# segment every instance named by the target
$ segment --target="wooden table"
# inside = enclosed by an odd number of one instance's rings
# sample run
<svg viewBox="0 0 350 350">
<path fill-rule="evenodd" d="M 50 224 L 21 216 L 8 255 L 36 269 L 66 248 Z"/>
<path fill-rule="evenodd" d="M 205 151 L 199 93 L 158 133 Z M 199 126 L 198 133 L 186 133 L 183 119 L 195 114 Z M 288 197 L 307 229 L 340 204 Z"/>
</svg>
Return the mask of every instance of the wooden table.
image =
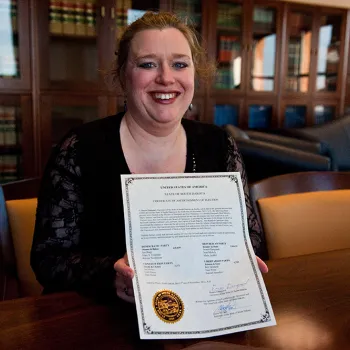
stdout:
<svg viewBox="0 0 350 350">
<path fill-rule="evenodd" d="M 203 339 L 203 341 L 232 343 L 232 349 L 236 349 L 233 344 L 249 345 L 274 349 L 342 350 L 350 348 L 350 249 L 272 261 L 268 262 L 270 272 L 264 277 L 277 321 L 277 326 L 219 337 Z M 24 298 L 0 303 L 0 349 L 10 350 L 15 349 L 102 349 L 156 349 L 177 350 L 201 341 L 197 340 L 139 341 L 135 309 L 133 305 L 122 303 L 106 306 L 97 304 L 74 293 L 65 293 L 32 298 Z"/>
</svg>

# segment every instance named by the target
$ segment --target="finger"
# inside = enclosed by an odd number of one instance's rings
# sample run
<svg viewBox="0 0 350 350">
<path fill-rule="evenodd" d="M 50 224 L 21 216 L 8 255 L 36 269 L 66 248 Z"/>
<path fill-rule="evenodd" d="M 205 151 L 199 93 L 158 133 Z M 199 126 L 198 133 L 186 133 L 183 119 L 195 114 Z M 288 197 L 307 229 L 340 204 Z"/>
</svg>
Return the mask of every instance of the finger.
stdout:
<svg viewBox="0 0 350 350">
<path fill-rule="evenodd" d="M 115 282 L 115 287 L 121 289 L 123 289 L 126 285 L 126 284 L 123 279 L 116 279 Z"/>
<path fill-rule="evenodd" d="M 131 288 L 129 287 L 124 287 L 127 289 L 126 293 L 129 297 L 130 296 L 134 297 L 134 291 L 132 287 Z"/>
<path fill-rule="evenodd" d="M 118 278 L 115 281 L 115 285 L 116 289 L 124 290 L 126 288 L 128 292 L 127 294 L 131 295 L 135 295 L 134 294 L 132 282 L 126 282 L 124 279 Z"/>
<path fill-rule="evenodd" d="M 133 289 L 133 284 L 131 279 L 124 279 L 124 282 L 127 288 L 129 289 Z"/>
<path fill-rule="evenodd" d="M 133 278 L 134 274 L 134 271 L 128 265 L 128 261 L 127 254 L 125 254 L 123 258 L 119 259 L 114 265 L 114 269 L 116 272 L 121 274 L 126 277 Z"/>
<path fill-rule="evenodd" d="M 131 296 L 125 294 L 124 290 L 117 289 L 117 296 L 125 301 L 129 302 L 130 303 L 135 303 L 135 299 L 134 296 L 129 295 Z"/>
<path fill-rule="evenodd" d="M 268 271 L 268 267 L 264 261 L 257 256 L 256 257 L 258 264 L 258 266 L 261 272 L 263 273 L 267 273 Z"/>
</svg>

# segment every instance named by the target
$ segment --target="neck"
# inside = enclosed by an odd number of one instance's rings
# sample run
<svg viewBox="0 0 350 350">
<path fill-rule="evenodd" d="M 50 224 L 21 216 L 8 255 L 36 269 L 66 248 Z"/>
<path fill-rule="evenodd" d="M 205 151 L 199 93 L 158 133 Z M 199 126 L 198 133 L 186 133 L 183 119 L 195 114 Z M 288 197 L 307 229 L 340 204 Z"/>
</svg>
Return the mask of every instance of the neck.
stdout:
<svg viewBox="0 0 350 350">
<path fill-rule="evenodd" d="M 146 127 L 134 119 L 131 114 L 127 112 L 124 116 L 123 120 L 128 131 L 133 140 L 140 148 L 146 152 L 157 146 L 158 152 L 166 151 L 167 149 L 172 148 L 181 134 L 182 130 L 181 123 L 180 121 L 175 124 L 169 125 L 162 125 L 158 127 Z"/>
</svg>

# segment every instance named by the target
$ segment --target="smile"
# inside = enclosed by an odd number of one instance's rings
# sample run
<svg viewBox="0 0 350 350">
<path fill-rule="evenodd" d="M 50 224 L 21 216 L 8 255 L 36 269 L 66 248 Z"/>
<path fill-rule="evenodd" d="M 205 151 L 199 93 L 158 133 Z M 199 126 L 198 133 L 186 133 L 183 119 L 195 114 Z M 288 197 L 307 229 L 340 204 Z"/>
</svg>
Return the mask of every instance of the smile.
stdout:
<svg viewBox="0 0 350 350">
<path fill-rule="evenodd" d="M 157 102 L 160 103 L 172 103 L 180 93 L 175 92 L 167 93 L 163 93 L 158 92 L 154 93 L 151 93 L 152 98 Z"/>
</svg>

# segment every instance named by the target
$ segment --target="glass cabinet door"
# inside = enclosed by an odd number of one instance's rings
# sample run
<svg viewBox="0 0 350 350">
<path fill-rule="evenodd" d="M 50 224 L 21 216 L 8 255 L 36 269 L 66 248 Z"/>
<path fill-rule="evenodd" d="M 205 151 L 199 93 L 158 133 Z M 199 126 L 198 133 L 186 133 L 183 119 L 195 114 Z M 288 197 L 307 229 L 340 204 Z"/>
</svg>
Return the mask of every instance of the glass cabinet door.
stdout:
<svg viewBox="0 0 350 350">
<path fill-rule="evenodd" d="M 253 12 L 253 26 L 252 30 L 253 34 L 253 42 L 251 54 L 251 61 L 252 63 L 250 75 L 250 89 L 256 91 L 274 91 L 276 55 L 276 35 L 277 31 L 276 26 L 276 18 L 277 12 L 276 8 L 273 8 L 261 6 L 255 6 Z"/>
<path fill-rule="evenodd" d="M 323 124 L 332 120 L 335 119 L 336 115 L 336 106 L 326 105 L 320 105 L 322 104 L 314 106 L 314 124 Z"/>
<path fill-rule="evenodd" d="M 285 108 L 284 118 L 283 122 L 283 126 L 286 128 L 294 128 L 305 127 L 307 123 L 307 106 L 305 105 L 286 105 Z"/>
<path fill-rule="evenodd" d="M 191 25 L 196 29 L 198 33 L 202 33 L 202 8 L 201 4 L 202 0 L 177 0 L 173 2 L 173 7 L 172 11 L 186 22 Z"/>
<path fill-rule="evenodd" d="M 273 112 L 273 106 L 271 105 L 257 104 L 249 104 L 248 109 L 248 128 L 257 129 L 261 129 L 270 128 L 272 124 Z"/>
<path fill-rule="evenodd" d="M 29 27 L 28 14 L 29 10 L 28 3 L 14 0 L 1 0 L 0 3 L 0 87 L 21 88 L 29 88 L 30 67 L 29 60 Z"/>
<path fill-rule="evenodd" d="M 218 66 L 215 84 L 215 89 L 241 89 L 242 71 L 242 48 L 243 32 L 242 28 L 243 24 L 243 6 L 239 4 L 219 1 L 217 5 L 217 16 L 216 21 L 217 31 L 216 35 L 217 49 L 217 56 Z"/>
<path fill-rule="evenodd" d="M 214 107 L 214 124 L 220 126 L 222 126 L 228 124 L 236 126 L 240 125 L 239 124 L 239 115 L 240 107 L 239 105 L 223 104 L 216 104 Z"/>
<path fill-rule="evenodd" d="M 298 92 L 307 93 L 309 89 L 310 83 L 311 54 L 312 42 L 313 14 L 311 12 L 292 10 L 288 13 L 288 22 L 287 61 L 287 73 L 285 89 L 289 92 Z"/>
<path fill-rule="evenodd" d="M 21 111 L 20 106 L 14 105 L 0 105 L 0 183 L 3 183 L 16 180 L 21 178 L 22 174 L 21 159 L 22 161 L 20 144 L 21 136 Z"/>
<path fill-rule="evenodd" d="M 98 10 L 101 11 L 97 0 L 68 0 L 64 1 L 50 0 L 47 16 L 49 19 L 49 50 L 48 55 L 49 63 L 49 80 L 54 87 L 61 83 L 70 84 L 84 84 L 89 83 L 96 84 L 98 80 L 98 68 L 99 70 L 97 35 L 98 32 L 96 19 Z"/>
<path fill-rule="evenodd" d="M 321 15 L 321 25 L 319 30 L 318 51 L 317 74 L 316 87 L 316 91 L 331 92 L 337 91 L 338 81 L 338 76 L 340 64 L 340 55 L 342 19 L 342 15 Z"/>
<path fill-rule="evenodd" d="M 36 170 L 33 155 L 33 134 L 31 112 L 31 107 L 30 96 L 10 95 L 0 95 L 0 184 L 21 179 L 28 177 L 34 176 Z"/>
<path fill-rule="evenodd" d="M 51 115 L 51 134 L 52 146 L 59 142 L 64 135 L 68 133 L 71 129 L 83 124 L 84 123 L 92 121 L 98 118 L 98 106 L 88 106 L 74 105 L 68 106 L 55 104 L 52 108 Z"/>
</svg>

